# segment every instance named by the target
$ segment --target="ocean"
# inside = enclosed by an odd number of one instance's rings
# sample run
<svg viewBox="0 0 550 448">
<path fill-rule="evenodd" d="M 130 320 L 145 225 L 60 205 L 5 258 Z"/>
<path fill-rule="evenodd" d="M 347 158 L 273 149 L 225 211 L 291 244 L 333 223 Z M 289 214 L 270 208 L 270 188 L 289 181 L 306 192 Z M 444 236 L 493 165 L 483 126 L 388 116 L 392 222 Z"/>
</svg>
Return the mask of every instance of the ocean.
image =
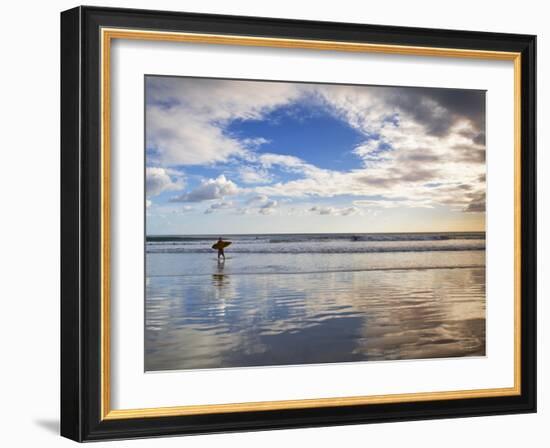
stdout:
<svg viewBox="0 0 550 448">
<path fill-rule="evenodd" d="M 481 232 L 439 233 L 218 235 L 146 236 L 145 370 L 149 371 L 264 366 L 346 362 L 388 361 L 445 357 L 485 356 L 485 234 Z M 233 243 L 226 250 L 226 261 L 217 261 L 217 251 L 210 249 L 220 236 Z"/>
</svg>

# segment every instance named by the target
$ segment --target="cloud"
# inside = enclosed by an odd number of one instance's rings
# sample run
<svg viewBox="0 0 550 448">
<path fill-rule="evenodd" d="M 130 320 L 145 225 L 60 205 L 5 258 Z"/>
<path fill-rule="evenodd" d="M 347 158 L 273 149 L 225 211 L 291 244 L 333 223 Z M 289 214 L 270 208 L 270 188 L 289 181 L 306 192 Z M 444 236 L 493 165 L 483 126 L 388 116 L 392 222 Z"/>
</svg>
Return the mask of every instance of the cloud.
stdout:
<svg viewBox="0 0 550 448">
<path fill-rule="evenodd" d="M 246 157 L 249 151 L 268 141 L 262 137 L 241 139 L 228 135 L 225 131 L 226 125 L 235 120 L 259 120 L 274 109 L 293 100 L 302 93 L 295 83 L 255 83 L 247 81 L 147 76 L 146 81 L 146 144 L 152 158 L 164 165 L 198 165 L 225 162 L 234 157 Z"/>
<path fill-rule="evenodd" d="M 299 169 L 303 168 L 306 164 L 304 161 L 297 157 L 290 155 L 267 153 L 259 156 L 259 161 L 263 167 L 267 168 L 271 168 L 272 166 L 277 165 L 289 169 Z"/>
<path fill-rule="evenodd" d="M 240 188 L 223 176 L 205 181 L 193 190 L 172 199 L 178 202 L 196 202 L 221 199 L 239 194 L 254 194 L 265 198 L 245 210 L 256 209 L 261 213 L 271 213 L 259 207 L 271 198 L 298 198 L 352 196 L 365 202 L 359 204 L 356 200 L 353 207 L 432 207 L 440 205 L 467 212 L 482 209 L 481 201 L 469 196 L 485 191 L 485 91 L 473 90 L 309 84 L 182 78 L 147 77 L 147 138 L 148 158 L 166 167 L 186 165 L 214 166 L 228 162 L 246 188 Z M 358 167 L 345 171 L 318 167 L 308 161 L 290 154 L 261 153 L 259 148 L 268 141 L 260 136 L 237 136 L 228 131 L 230 123 L 266 119 L 272 111 L 305 101 L 345 122 L 361 136 L 359 143 L 349 150 L 357 157 Z M 273 175 L 274 169 L 295 174 L 289 181 Z M 343 208 L 329 207 L 323 213 L 344 215 Z M 383 202 L 372 197 L 386 197 Z M 357 213 L 350 208 L 349 214 Z"/>
<path fill-rule="evenodd" d="M 228 209 L 232 208 L 234 204 L 230 201 L 221 201 L 223 202 L 219 202 L 211 204 L 204 212 L 204 214 L 210 214 L 215 212 L 219 210 Z"/>
<path fill-rule="evenodd" d="M 329 206 L 314 206 L 310 208 L 307 211 L 321 215 L 340 216 L 348 216 L 358 214 L 360 213 L 360 209 L 354 206 L 342 208 L 333 207 Z"/>
<path fill-rule="evenodd" d="M 279 205 L 278 201 L 269 199 L 268 196 L 260 194 L 249 198 L 246 202 L 247 207 L 243 207 L 237 211 L 241 214 L 249 214 L 255 211 L 261 214 L 266 215 L 272 214 Z"/>
<path fill-rule="evenodd" d="M 309 209 L 310 212 L 314 212 L 319 214 L 322 215 L 329 215 L 333 214 L 335 210 L 333 207 L 328 207 L 314 206 Z"/>
<path fill-rule="evenodd" d="M 255 137 L 253 138 L 246 138 L 242 140 L 243 143 L 249 147 L 254 148 L 261 146 L 270 142 L 271 141 L 262 137 Z"/>
<path fill-rule="evenodd" d="M 447 135 L 456 123 L 462 120 L 466 120 L 478 131 L 485 128 L 485 92 L 478 90 L 450 89 L 420 88 L 413 89 L 395 89 L 392 93 L 390 101 L 396 105 L 399 109 L 408 114 L 416 121 L 423 124 L 428 134 L 439 136 Z M 475 136 L 479 138 L 479 131 Z"/>
<path fill-rule="evenodd" d="M 238 194 L 239 190 L 235 183 L 228 179 L 223 174 L 214 179 L 203 180 L 200 185 L 190 192 L 173 198 L 170 200 L 173 202 L 199 202 L 211 200 L 221 199 L 227 196 L 230 196 Z"/>
<path fill-rule="evenodd" d="M 278 204 L 278 202 L 274 200 L 270 200 L 265 203 L 259 207 L 259 213 L 266 215 L 272 214 L 275 210 Z"/>
<path fill-rule="evenodd" d="M 181 174 L 169 169 L 158 167 L 146 167 L 146 195 L 149 197 L 155 196 L 165 191 L 178 190 L 184 188 L 184 182 Z"/>
<path fill-rule="evenodd" d="M 245 155 L 247 150 L 245 146 L 236 140 L 225 136 L 221 127 L 208 121 L 206 117 L 196 116 L 184 111 L 178 111 L 153 107 L 148 107 L 146 113 L 147 119 L 146 146 L 152 151 L 151 158 L 161 164 L 170 166 L 177 165 L 199 165 L 218 162 L 225 162 L 232 156 Z"/>
<path fill-rule="evenodd" d="M 357 207 L 351 206 L 352 207 L 348 207 L 341 210 L 340 213 L 342 216 L 346 216 L 355 215 L 360 213 L 360 211 Z"/>
<path fill-rule="evenodd" d="M 486 211 L 486 194 L 484 191 L 476 193 L 470 195 L 471 200 L 465 208 L 464 211 L 468 213 L 478 213 Z"/>
<path fill-rule="evenodd" d="M 332 86 L 319 91 L 319 96 L 350 124 L 368 134 L 374 135 L 382 128 L 396 128 L 401 127 L 404 121 L 412 121 L 422 125 L 424 134 L 437 137 L 442 137 L 448 135 L 457 123 L 466 121 L 474 131 L 475 139 L 484 144 L 480 134 L 484 133 L 485 123 L 485 92 L 480 90 L 452 89 L 410 87 L 378 86 Z"/>
<path fill-rule="evenodd" d="M 457 149 L 457 145 L 467 145 L 466 138 L 457 132 L 465 127 L 464 122 L 458 125 L 457 131 L 441 138 L 426 135 L 419 124 L 403 122 L 404 130 L 393 129 L 382 131 L 392 146 L 392 150 L 385 150 L 382 154 L 378 153 L 378 144 L 364 147 L 365 164 L 363 168 L 346 171 L 339 171 L 317 168 L 295 158 L 289 159 L 287 164 L 301 174 L 301 178 L 254 189 L 259 193 L 272 196 L 305 197 L 317 196 L 327 198 L 344 194 L 349 196 L 364 197 L 380 196 L 403 197 L 408 201 L 400 201 L 401 205 L 417 207 L 419 203 L 432 206 L 450 203 L 429 185 L 436 184 L 451 184 L 455 183 L 471 185 L 473 190 L 484 188 L 482 179 L 485 169 L 484 163 L 480 163 L 480 159 L 471 155 L 475 153 L 484 154 L 485 149 L 471 143 L 469 147 L 469 157 L 465 157 L 463 148 Z M 461 194 L 464 200 L 463 191 L 454 191 L 455 196 Z"/>
<path fill-rule="evenodd" d="M 427 199 L 421 200 L 411 200 L 404 198 L 396 198 L 394 199 L 383 198 L 376 200 L 357 200 L 352 203 L 360 207 L 373 208 L 396 208 L 400 207 L 413 208 L 433 208 L 433 204 L 431 200 Z"/>
<path fill-rule="evenodd" d="M 388 143 L 379 139 L 370 139 L 363 142 L 355 147 L 352 152 L 365 162 L 374 161 L 380 160 L 380 153 L 390 149 L 390 147 Z"/>
<path fill-rule="evenodd" d="M 431 94 L 430 89 L 361 87 L 353 86 L 323 86 L 318 88 L 318 94 L 329 109 L 364 136 L 365 140 L 353 149 L 353 153 L 363 161 L 363 168 L 344 171 L 318 168 L 294 156 L 273 154 L 261 156 L 260 161 L 268 168 L 277 165 L 287 170 L 300 174 L 300 178 L 256 188 L 257 192 L 272 196 L 301 197 L 315 196 L 327 198 L 344 194 L 359 197 L 386 196 L 407 198 L 393 203 L 404 207 L 433 206 L 440 204 L 458 203 L 456 197 L 449 203 L 449 197 L 438 197 L 426 184 L 455 182 L 472 185 L 474 190 L 480 187 L 480 177 L 484 172 L 485 148 L 478 137 L 484 125 L 480 117 L 483 115 L 484 93 L 476 91 L 472 94 L 459 91 Z M 445 126 L 432 112 L 422 115 L 421 111 L 431 108 L 445 117 Z M 450 104 L 455 96 L 461 105 L 454 107 Z M 459 99 L 463 94 L 469 97 L 468 101 Z M 471 110 L 479 106 L 482 112 Z M 422 107 L 414 105 L 422 101 Z M 454 192 L 455 197 L 462 193 Z"/>
<path fill-rule="evenodd" d="M 484 164 L 485 162 L 486 152 L 484 147 L 480 147 L 475 145 L 467 144 L 468 145 L 460 144 L 459 145 L 455 145 L 452 149 L 454 152 L 458 161 L 469 163 L 478 164 Z"/>
<path fill-rule="evenodd" d="M 425 168 L 420 165 L 410 165 L 407 167 L 401 168 L 393 167 L 384 171 L 381 176 L 374 173 L 372 176 L 367 169 L 366 175 L 356 178 L 361 182 L 365 183 L 366 185 L 378 187 L 389 188 L 397 184 L 425 182 L 432 180 L 438 177 L 439 170 L 434 168 Z"/>
<path fill-rule="evenodd" d="M 257 195 L 252 197 L 247 200 L 247 204 L 257 204 L 264 203 L 268 201 L 268 197 L 265 195 Z"/>
<path fill-rule="evenodd" d="M 260 168 L 256 168 L 249 166 L 244 166 L 239 169 L 239 176 L 242 182 L 246 184 L 263 184 L 270 183 L 273 179 L 266 169 Z"/>
</svg>

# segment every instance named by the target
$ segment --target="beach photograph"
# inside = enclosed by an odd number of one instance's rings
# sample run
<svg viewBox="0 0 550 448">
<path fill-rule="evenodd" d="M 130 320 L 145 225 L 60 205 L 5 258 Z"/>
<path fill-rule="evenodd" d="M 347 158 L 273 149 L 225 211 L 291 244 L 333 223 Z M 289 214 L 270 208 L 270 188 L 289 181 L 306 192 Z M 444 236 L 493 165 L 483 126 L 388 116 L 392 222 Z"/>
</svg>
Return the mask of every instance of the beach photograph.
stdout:
<svg viewBox="0 0 550 448">
<path fill-rule="evenodd" d="M 145 79 L 145 248 L 145 306 L 144 371 L 208 369 L 474 357 L 486 356 L 486 273 L 485 254 L 486 164 L 486 91 L 425 87 L 359 85 L 147 75 Z"/>
</svg>

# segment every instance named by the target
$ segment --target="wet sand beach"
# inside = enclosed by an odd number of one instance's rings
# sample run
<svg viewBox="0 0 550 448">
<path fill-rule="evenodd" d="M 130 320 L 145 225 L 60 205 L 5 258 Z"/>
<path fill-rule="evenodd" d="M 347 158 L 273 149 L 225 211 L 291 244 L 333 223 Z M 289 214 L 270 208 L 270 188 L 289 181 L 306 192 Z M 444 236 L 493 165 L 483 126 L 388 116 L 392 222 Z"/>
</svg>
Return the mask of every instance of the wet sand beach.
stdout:
<svg viewBox="0 0 550 448">
<path fill-rule="evenodd" d="M 407 240 L 398 242 L 403 251 L 394 251 L 395 239 L 382 244 L 377 241 L 367 241 L 362 251 L 350 252 L 354 242 L 330 241 L 307 241 L 299 243 L 311 252 L 293 252 L 285 250 L 287 242 L 267 253 L 239 251 L 239 240 L 234 243 L 225 262 L 218 262 L 214 251 L 204 251 L 197 241 L 172 244 L 153 242 L 147 247 L 145 365 L 147 371 L 258 366 L 479 356 L 485 355 L 485 263 L 484 238 L 473 237 L 458 240 L 432 239 L 420 244 Z M 325 249 L 331 245 L 343 247 L 333 252 Z M 407 249 L 416 245 L 416 251 Z"/>
</svg>

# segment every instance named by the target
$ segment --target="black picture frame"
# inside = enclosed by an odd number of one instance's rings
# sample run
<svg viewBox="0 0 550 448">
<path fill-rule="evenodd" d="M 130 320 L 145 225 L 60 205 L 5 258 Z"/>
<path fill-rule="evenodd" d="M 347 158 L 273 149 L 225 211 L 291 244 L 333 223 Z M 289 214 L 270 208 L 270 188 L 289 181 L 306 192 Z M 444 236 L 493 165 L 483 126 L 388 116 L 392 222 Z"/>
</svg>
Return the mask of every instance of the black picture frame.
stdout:
<svg viewBox="0 0 550 448">
<path fill-rule="evenodd" d="M 536 412 L 536 62 L 536 36 L 525 35 L 324 22 L 92 7 L 78 7 L 61 13 L 61 435 L 79 441 L 306 427 Z M 352 42 L 438 48 L 516 52 L 521 54 L 521 257 L 520 261 L 521 283 L 521 394 L 512 396 L 454 399 L 382 404 L 354 405 L 174 416 L 112 419 L 102 419 L 101 402 L 101 210 L 100 31 L 103 27 L 325 41 Z"/>
</svg>

